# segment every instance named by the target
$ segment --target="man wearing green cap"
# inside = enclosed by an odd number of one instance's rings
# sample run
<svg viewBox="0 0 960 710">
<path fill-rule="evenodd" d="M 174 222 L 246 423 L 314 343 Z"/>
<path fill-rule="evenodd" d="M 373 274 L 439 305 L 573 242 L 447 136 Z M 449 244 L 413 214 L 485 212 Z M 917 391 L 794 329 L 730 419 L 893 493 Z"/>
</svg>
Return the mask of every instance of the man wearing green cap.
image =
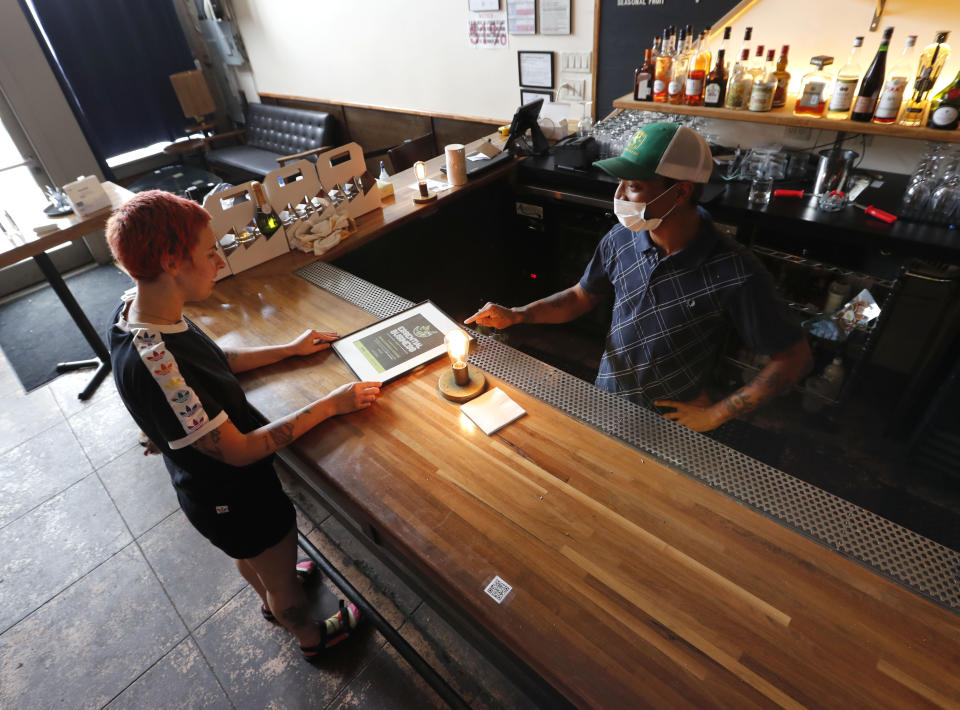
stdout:
<svg viewBox="0 0 960 710">
<path fill-rule="evenodd" d="M 597 387 L 620 394 L 642 405 L 664 408 L 666 417 L 697 431 L 710 431 L 736 416 L 750 411 L 793 385 L 812 368 L 812 357 L 805 336 L 774 289 L 772 278 L 748 249 L 716 229 L 708 213 L 697 205 L 703 184 L 709 181 L 713 162 L 707 143 L 696 131 L 674 123 L 652 123 L 637 131 L 620 156 L 593 163 L 620 181 L 614 197 L 614 211 L 620 223 L 603 236 L 580 282 L 567 289 L 522 307 L 507 308 L 490 302 L 464 322 L 504 329 L 518 323 L 564 323 L 593 309 L 605 294 L 613 295 L 612 321 L 596 381 Z M 735 328 L 744 344 L 757 354 L 770 356 L 770 363 L 742 388 L 718 402 L 711 402 L 703 388 L 720 354 L 730 327 Z"/>
</svg>

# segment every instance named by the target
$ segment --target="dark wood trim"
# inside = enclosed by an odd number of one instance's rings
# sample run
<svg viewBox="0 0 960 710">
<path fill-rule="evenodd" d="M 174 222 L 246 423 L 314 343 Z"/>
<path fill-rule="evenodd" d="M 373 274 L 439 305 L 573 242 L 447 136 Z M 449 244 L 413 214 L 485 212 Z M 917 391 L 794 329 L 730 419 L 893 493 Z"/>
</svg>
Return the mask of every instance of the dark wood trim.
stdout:
<svg viewBox="0 0 960 710">
<path fill-rule="evenodd" d="M 303 102 L 314 106 L 321 105 L 358 108 L 397 113 L 434 117 L 438 117 L 469 122 L 476 122 L 497 125 L 508 123 L 510 119 L 468 116 L 453 114 L 418 111 L 377 105 L 333 101 L 328 99 L 314 98 L 263 92 L 258 94 L 265 103 L 280 103 L 284 105 L 293 105 L 288 102 Z"/>
</svg>

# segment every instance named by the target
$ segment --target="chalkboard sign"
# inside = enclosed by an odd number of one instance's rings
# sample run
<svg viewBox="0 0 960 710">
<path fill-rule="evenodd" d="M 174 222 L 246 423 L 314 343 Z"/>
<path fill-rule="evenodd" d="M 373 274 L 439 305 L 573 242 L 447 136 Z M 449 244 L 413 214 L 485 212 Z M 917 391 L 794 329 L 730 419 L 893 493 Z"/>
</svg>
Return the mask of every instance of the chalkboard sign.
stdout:
<svg viewBox="0 0 960 710">
<path fill-rule="evenodd" d="M 691 23 L 696 33 L 713 24 L 738 4 L 740 0 L 601 0 L 598 19 L 598 41 L 596 57 L 597 84 L 595 110 L 599 119 L 611 112 L 613 100 L 633 90 L 634 70 L 643 63 L 644 49 L 651 47 L 655 36 L 660 34 L 663 28 L 670 25 L 681 26 Z M 739 46 L 739 38 L 733 38 L 735 46 Z"/>
</svg>

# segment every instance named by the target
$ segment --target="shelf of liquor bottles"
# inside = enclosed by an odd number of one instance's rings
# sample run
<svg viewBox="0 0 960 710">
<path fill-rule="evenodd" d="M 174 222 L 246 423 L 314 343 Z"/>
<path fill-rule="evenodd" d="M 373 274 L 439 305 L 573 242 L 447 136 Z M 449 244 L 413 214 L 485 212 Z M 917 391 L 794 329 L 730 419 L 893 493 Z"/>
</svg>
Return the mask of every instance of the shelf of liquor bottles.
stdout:
<svg viewBox="0 0 960 710">
<path fill-rule="evenodd" d="M 792 101 L 788 101 L 788 107 L 762 112 L 654 102 L 650 101 L 635 101 L 632 94 L 628 93 L 613 102 L 613 106 L 618 109 L 650 111 L 671 114 L 687 115 L 772 125 L 787 126 L 836 131 L 940 142 L 960 143 L 960 130 L 940 130 L 922 127 L 910 127 L 893 124 L 879 124 L 858 121 L 808 117 L 795 115 L 792 110 Z"/>
</svg>

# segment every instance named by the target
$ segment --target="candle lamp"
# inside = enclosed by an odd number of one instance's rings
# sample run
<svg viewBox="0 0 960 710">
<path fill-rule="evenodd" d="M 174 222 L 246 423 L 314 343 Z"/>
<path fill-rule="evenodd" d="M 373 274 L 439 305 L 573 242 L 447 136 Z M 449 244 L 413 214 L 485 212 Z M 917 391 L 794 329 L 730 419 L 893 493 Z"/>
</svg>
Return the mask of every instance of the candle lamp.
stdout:
<svg viewBox="0 0 960 710">
<path fill-rule="evenodd" d="M 450 369 L 444 371 L 441 375 L 438 382 L 438 388 L 441 395 L 448 400 L 460 403 L 467 402 L 483 392 L 486 386 L 485 376 L 477 370 L 471 370 L 467 362 L 467 356 L 469 351 L 470 339 L 466 332 L 460 329 L 454 329 L 447 333 L 444 341 L 451 364 Z"/>
<path fill-rule="evenodd" d="M 421 204 L 429 202 L 437 199 L 437 194 L 428 190 L 426 182 L 426 168 L 423 161 L 417 161 L 414 165 L 415 174 L 418 181 L 419 193 L 414 195 L 413 199 L 415 203 Z"/>
</svg>

